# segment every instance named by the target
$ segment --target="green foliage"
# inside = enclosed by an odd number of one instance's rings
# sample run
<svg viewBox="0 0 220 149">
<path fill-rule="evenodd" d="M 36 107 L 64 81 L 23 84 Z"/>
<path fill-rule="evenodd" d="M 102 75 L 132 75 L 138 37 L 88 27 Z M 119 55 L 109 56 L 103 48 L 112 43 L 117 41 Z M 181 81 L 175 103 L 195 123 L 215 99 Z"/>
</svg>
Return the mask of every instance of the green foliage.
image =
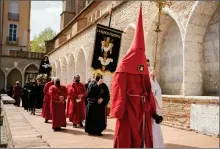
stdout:
<svg viewBox="0 0 220 149">
<path fill-rule="evenodd" d="M 44 53 L 46 52 L 45 41 L 53 39 L 56 35 L 56 32 L 52 29 L 49 27 L 45 29 L 38 35 L 36 37 L 36 34 L 31 42 L 30 46 L 31 48 L 31 52 L 37 52 Z"/>
</svg>

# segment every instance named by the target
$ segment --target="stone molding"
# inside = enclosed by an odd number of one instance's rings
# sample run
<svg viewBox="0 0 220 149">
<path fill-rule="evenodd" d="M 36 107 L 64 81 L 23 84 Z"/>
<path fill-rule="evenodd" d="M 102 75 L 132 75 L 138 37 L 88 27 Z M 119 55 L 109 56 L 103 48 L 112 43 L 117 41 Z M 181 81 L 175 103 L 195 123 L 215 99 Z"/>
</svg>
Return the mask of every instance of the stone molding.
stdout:
<svg viewBox="0 0 220 149">
<path fill-rule="evenodd" d="M 180 103 L 195 104 L 215 104 L 219 105 L 220 103 L 219 97 L 209 96 L 189 96 L 173 95 L 162 95 L 163 101 L 176 103 Z"/>
</svg>

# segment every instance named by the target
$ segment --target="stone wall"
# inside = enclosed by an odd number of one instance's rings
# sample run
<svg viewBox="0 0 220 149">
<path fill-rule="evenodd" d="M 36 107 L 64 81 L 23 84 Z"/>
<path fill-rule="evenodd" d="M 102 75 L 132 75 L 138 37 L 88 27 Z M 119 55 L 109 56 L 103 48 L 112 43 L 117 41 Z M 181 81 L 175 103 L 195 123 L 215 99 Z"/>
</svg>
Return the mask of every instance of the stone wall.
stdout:
<svg viewBox="0 0 220 149">
<path fill-rule="evenodd" d="M 159 82 L 163 90 L 163 94 L 176 95 L 180 95 L 181 93 L 183 78 L 183 68 L 182 70 L 183 64 L 183 46 L 180 32 L 178 27 L 176 23 L 173 19 L 170 18 L 171 22 L 169 28 L 168 26 L 167 32 L 164 36 L 160 50 L 160 73 L 159 71 L 160 78 Z"/>
<path fill-rule="evenodd" d="M 11 74 L 13 78 L 13 75 L 18 78 L 20 78 L 19 76 L 21 76 L 21 79 L 20 81 L 22 85 L 24 84 L 25 80 L 25 73 L 27 68 L 31 67 L 33 68 L 34 66 L 37 71 L 39 68 L 40 62 L 43 60 L 40 58 L 27 58 L 17 57 L 5 56 L 1 56 L 1 66 L 0 79 L 5 81 L 1 81 L 0 84 L 1 89 L 3 88 L 7 88 L 8 77 L 10 73 Z M 13 72 L 17 72 L 13 74 L 12 74 Z"/>
<path fill-rule="evenodd" d="M 179 96 L 163 95 L 163 112 L 164 120 L 162 124 L 165 125 L 182 129 L 191 130 L 197 131 L 204 134 L 217 136 L 218 134 L 219 136 L 219 98 L 217 97 L 194 96 Z"/>
<path fill-rule="evenodd" d="M 204 91 L 204 95 L 211 95 L 218 96 L 219 94 L 219 50 L 219 36 L 220 16 L 220 5 L 209 23 L 208 28 L 207 26 L 206 33 L 204 39 L 203 49 L 204 53 L 204 70 L 203 77 L 204 81 L 203 83 Z"/>
<path fill-rule="evenodd" d="M 158 77 L 158 81 L 160 81 L 162 87 L 163 93 L 174 95 L 201 96 L 203 95 L 203 80 L 206 81 L 203 77 L 203 59 L 202 55 L 204 55 L 202 48 L 203 40 L 208 23 L 215 12 L 217 8 L 218 2 L 192 1 L 177 1 L 169 8 L 164 8 L 161 20 L 164 21 L 161 25 L 162 32 L 160 35 L 160 47 L 158 50 L 158 66 L 160 77 Z M 82 82 L 85 82 L 87 78 L 92 77 L 92 72 L 90 68 L 94 42 L 96 23 L 107 25 L 110 17 L 105 13 L 94 22 L 90 24 L 63 44 L 58 46 L 54 51 L 49 53 L 49 57 L 55 70 L 53 74 L 61 78 L 61 82 L 66 84 L 72 82 L 72 76 L 77 73 L 82 76 Z M 111 27 L 124 31 L 122 41 L 119 61 L 125 55 L 131 44 L 139 10 L 140 2 L 134 1 L 127 1 L 118 5 L 113 11 Z M 146 40 L 145 41 L 147 57 L 152 61 L 153 59 L 153 52 L 155 48 L 152 44 L 155 40 L 154 30 L 155 28 L 155 23 L 157 16 L 157 7 L 152 3 L 146 0 L 143 4 L 143 18 L 144 32 Z M 111 82 L 112 76 L 105 76 L 105 80 L 109 87 L 111 86 Z M 218 70 L 217 65 L 211 68 L 212 72 L 216 72 Z M 61 67 L 67 64 L 67 68 L 65 72 Z M 111 6 L 111 1 L 106 1 L 105 4 Z M 208 10 L 207 12 L 203 12 L 203 10 Z"/>
</svg>

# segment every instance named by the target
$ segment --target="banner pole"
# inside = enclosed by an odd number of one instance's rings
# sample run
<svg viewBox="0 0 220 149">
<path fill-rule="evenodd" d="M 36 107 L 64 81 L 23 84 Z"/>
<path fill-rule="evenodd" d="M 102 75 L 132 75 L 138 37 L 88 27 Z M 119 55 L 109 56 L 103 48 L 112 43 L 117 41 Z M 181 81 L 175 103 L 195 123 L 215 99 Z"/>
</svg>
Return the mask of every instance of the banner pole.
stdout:
<svg viewBox="0 0 220 149">
<path fill-rule="evenodd" d="M 112 15 L 113 5 L 112 3 L 112 7 L 109 13 L 110 13 L 109 24 L 109 28 L 111 25 L 111 21 Z"/>
</svg>

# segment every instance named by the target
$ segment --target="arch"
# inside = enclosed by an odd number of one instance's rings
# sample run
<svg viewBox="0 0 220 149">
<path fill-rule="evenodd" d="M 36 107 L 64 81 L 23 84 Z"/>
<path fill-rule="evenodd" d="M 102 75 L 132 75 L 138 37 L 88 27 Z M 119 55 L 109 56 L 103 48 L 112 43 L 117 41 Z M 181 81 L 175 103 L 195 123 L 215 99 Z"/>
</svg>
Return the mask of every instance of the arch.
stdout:
<svg viewBox="0 0 220 149">
<path fill-rule="evenodd" d="M 61 78 L 61 83 L 65 84 L 66 85 L 68 83 L 67 78 L 67 73 L 68 75 L 67 70 L 67 62 L 65 57 L 61 59 L 61 76 L 60 80 Z"/>
<path fill-rule="evenodd" d="M 191 96 L 199 96 L 203 95 L 203 62 L 204 58 L 203 51 L 203 45 L 206 29 L 212 17 L 218 6 L 219 2 L 215 1 L 196 1 L 194 5 L 189 18 L 187 22 L 186 31 L 184 37 L 184 61 L 183 65 L 184 71 L 184 79 L 183 83 L 184 87 L 184 95 Z"/>
<path fill-rule="evenodd" d="M 133 24 L 129 24 L 124 30 L 125 32 L 122 36 L 121 46 L 120 48 L 119 59 L 119 63 L 128 51 L 132 43 L 135 31 L 135 25 Z"/>
<path fill-rule="evenodd" d="M 220 5 L 218 5 L 218 7 L 216 11 L 212 17 L 207 27 L 206 32 L 204 36 L 203 49 L 203 95 L 208 96 L 219 96 L 219 71 L 219 37 L 220 39 L 219 35 L 220 17 L 219 18 L 220 10 Z"/>
<path fill-rule="evenodd" d="M 86 71 L 87 73 L 86 68 L 86 59 L 85 54 L 83 50 L 84 49 L 80 49 L 77 57 L 76 66 L 76 74 L 79 74 L 81 79 L 81 82 L 86 82 L 86 73 L 87 75 Z"/>
<path fill-rule="evenodd" d="M 160 85 L 163 91 L 163 94 L 175 95 L 179 95 L 182 94 L 183 72 L 182 66 L 183 62 L 183 45 L 181 31 L 179 26 L 172 16 L 171 16 L 167 13 L 163 13 L 161 16 L 161 24 L 160 29 L 163 31 L 159 33 L 157 55 L 157 66 L 158 74 L 157 79 L 160 83 Z M 156 29 L 157 15 L 155 15 L 155 17 L 150 26 L 149 29 L 146 40 L 146 55 L 149 60 L 150 60 L 151 66 L 153 66 L 154 54 L 155 49 L 156 33 L 154 30 Z"/>
<path fill-rule="evenodd" d="M 21 83 L 22 83 L 22 75 L 21 71 L 17 68 L 12 68 L 9 72 L 7 76 L 7 88 L 10 88 L 12 85 L 13 87 L 17 80 L 18 81 Z"/>
<path fill-rule="evenodd" d="M 0 68 L 0 90 L 4 88 L 5 90 L 5 75 L 4 71 Z"/>
<path fill-rule="evenodd" d="M 68 62 L 69 60 L 68 67 L 68 71 L 69 69 L 68 74 L 68 82 L 72 82 L 73 81 L 73 77 L 75 74 L 75 59 L 73 54 L 70 54 L 68 58 L 69 59 Z"/>
<path fill-rule="evenodd" d="M 52 72 L 51 74 L 53 78 L 54 77 L 56 76 L 56 68 L 55 63 L 52 63 L 51 65 L 52 69 L 51 73 Z"/>
<path fill-rule="evenodd" d="M 36 79 L 37 75 L 38 75 L 39 67 L 38 65 L 34 63 L 29 63 L 31 64 L 26 65 L 23 72 L 24 75 L 22 76 L 24 76 L 23 81 L 29 81 L 33 79 Z M 23 83 L 24 85 L 24 82 Z"/>
<path fill-rule="evenodd" d="M 59 59 L 58 60 L 57 59 L 55 63 L 56 65 L 56 77 L 60 78 L 61 80 L 61 63 Z"/>
</svg>

